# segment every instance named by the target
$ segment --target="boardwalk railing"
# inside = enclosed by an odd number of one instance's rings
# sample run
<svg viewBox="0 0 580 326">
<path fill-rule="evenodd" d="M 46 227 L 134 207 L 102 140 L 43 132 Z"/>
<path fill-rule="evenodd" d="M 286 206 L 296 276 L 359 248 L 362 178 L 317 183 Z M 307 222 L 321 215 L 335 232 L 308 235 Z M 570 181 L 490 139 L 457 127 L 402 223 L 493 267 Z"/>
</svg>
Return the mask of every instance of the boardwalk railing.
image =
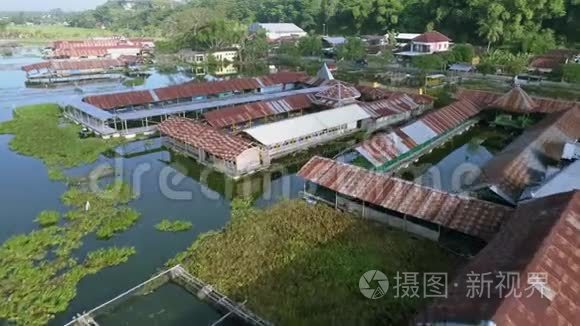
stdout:
<svg viewBox="0 0 580 326">
<path fill-rule="evenodd" d="M 247 323 L 252 325 L 263 326 L 273 325 L 259 317 L 250 311 L 242 304 L 237 303 L 217 291 L 211 286 L 196 278 L 187 272 L 181 265 L 177 265 L 132 288 L 125 292 L 87 312 L 80 314 L 64 326 L 99 326 L 95 319 L 108 313 L 129 299 L 137 295 L 146 295 L 154 291 L 169 282 L 173 282 L 179 285 L 192 294 L 214 306 L 219 310 L 229 316 L 233 315 Z M 227 318 L 222 317 L 214 324 L 218 324 Z"/>
</svg>

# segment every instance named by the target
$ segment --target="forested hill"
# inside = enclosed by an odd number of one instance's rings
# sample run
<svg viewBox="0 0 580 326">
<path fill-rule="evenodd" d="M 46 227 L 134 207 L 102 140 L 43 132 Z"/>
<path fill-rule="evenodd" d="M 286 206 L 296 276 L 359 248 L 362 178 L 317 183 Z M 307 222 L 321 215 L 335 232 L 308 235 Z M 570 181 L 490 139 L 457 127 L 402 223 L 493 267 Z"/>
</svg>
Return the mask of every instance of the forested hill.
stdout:
<svg viewBox="0 0 580 326">
<path fill-rule="evenodd" d="M 507 44 L 512 43 L 533 43 L 535 38 L 552 38 L 560 42 L 580 43 L 580 0 L 195 0 L 182 4 L 167 0 L 138 1 L 133 10 L 124 10 L 123 1 L 113 1 L 75 16 L 72 22 L 74 26 L 87 27 L 102 25 L 115 30 L 140 31 L 144 33 L 165 36 L 194 27 L 209 19 L 222 18 L 248 23 L 256 21 L 265 22 L 293 22 L 308 31 L 321 32 L 325 23 L 330 34 L 372 34 L 390 31 L 420 32 L 430 29 L 438 29 L 459 42 Z"/>
</svg>

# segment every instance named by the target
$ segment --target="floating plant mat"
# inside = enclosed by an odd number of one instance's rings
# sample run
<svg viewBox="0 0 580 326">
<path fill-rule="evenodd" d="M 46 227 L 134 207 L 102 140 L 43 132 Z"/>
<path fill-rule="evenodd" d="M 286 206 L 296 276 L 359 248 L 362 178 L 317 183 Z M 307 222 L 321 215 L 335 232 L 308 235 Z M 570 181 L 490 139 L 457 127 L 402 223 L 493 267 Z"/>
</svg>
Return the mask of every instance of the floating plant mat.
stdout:
<svg viewBox="0 0 580 326">
<path fill-rule="evenodd" d="M 105 268 L 123 263 L 137 251 L 132 247 L 114 247 L 102 248 L 89 253 L 81 262 L 74 257 L 74 251 L 82 246 L 85 236 L 95 233 L 99 239 L 107 239 L 130 228 L 139 219 L 139 213 L 125 205 L 134 198 L 130 187 L 120 182 L 116 182 L 103 190 L 95 193 L 72 188 L 63 194 L 62 201 L 72 209 L 65 214 L 60 224 L 44 227 L 27 234 L 13 236 L 0 246 L 0 295 L 3 299 L 0 303 L 0 321 L 4 319 L 19 325 L 44 325 L 53 318 L 55 314 L 66 310 L 70 302 L 76 295 L 76 288 L 81 279 L 88 275 L 94 274 Z"/>
</svg>

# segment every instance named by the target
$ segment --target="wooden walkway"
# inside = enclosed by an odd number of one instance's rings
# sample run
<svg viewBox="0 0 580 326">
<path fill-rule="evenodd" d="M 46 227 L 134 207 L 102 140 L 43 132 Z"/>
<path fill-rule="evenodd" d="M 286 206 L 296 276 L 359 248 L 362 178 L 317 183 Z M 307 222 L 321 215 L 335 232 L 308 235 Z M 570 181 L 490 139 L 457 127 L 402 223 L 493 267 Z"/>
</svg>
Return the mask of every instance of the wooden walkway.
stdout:
<svg viewBox="0 0 580 326">
<path fill-rule="evenodd" d="M 270 326 L 272 324 L 256 315 L 248 309 L 242 304 L 235 302 L 209 285 L 189 274 L 180 264 L 155 276 L 110 300 L 87 312 L 80 314 L 70 322 L 63 326 L 100 326 L 95 319 L 105 314 L 121 304 L 131 297 L 139 295 L 146 295 L 169 282 L 174 282 L 201 300 L 210 304 L 216 308 L 225 315 L 212 324 L 218 325 L 229 317 L 234 316 L 250 325 L 263 326 Z"/>
</svg>

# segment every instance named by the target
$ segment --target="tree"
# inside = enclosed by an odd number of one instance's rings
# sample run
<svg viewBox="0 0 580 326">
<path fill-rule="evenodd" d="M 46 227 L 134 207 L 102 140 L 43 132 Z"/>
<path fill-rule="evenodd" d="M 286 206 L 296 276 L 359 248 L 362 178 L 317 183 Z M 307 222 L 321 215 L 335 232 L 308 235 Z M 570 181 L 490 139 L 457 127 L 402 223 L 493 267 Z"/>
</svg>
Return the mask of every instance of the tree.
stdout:
<svg viewBox="0 0 580 326">
<path fill-rule="evenodd" d="M 267 57 L 269 48 L 266 35 L 263 31 L 252 35 L 247 38 L 241 43 L 240 54 L 239 58 L 240 62 L 244 62 L 255 63 L 257 60 L 262 59 Z"/>
<path fill-rule="evenodd" d="M 517 41 L 520 51 L 526 53 L 538 54 L 542 54 L 557 47 L 555 36 L 553 31 L 549 29 L 545 29 L 540 31 L 530 31 L 526 33 L 524 37 Z"/>
<path fill-rule="evenodd" d="M 485 75 L 491 74 L 495 74 L 496 72 L 496 68 L 493 64 L 488 61 L 482 61 L 477 67 L 478 72 L 479 72 Z"/>
<path fill-rule="evenodd" d="M 580 64 L 576 64 L 572 63 L 573 64 L 567 64 L 563 66 L 563 78 L 566 82 L 575 83 L 580 83 Z"/>
<path fill-rule="evenodd" d="M 478 33 L 480 36 L 485 38 L 488 43 L 487 46 L 487 52 L 489 52 L 491 48 L 492 43 L 498 42 L 501 38 L 504 32 L 504 25 L 503 20 L 510 15 L 504 11 L 505 9 L 502 4 L 498 3 L 494 3 L 490 5 L 489 10 L 485 19 L 479 21 L 478 24 L 479 28 Z"/>
<path fill-rule="evenodd" d="M 192 36 L 192 40 L 194 43 L 191 47 L 200 48 L 206 50 L 217 50 L 225 47 L 229 47 L 240 42 L 245 36 L 245 30 L 241 27 L 239 23 L 223 19 L 219 19 L 211 21 L 200 29 L 196 35 Z"/>
<path fill-rule="evenodd" d="M 455 62 L 464 62 L 471 63 L 475 55 L 475 51 L 472 45 L 470 44 L 456 44 L 452 49 L 452 55 L 450 59 Z"/>
<path fill-rule="evenodd" d="M 320 56 L 322 53 L 322 41 L 320 37 L 316 36 L 308 36 L 299 39 L 297 46 L 300 52 L 304 56 Z"/>
<path fill-rule="evenodd" d="M 366 54 L 365 46 L 363 42 L 360 38 L 352 37 L 348 37 L 345 43 L 337 47 L 336 55 L 339 60 L 357 60 L 365 58 Z"/>
<path fill-rule="evenodd" d="M 412 65 L 424 71 L 428 71 L 439 70 L 446 64 L 444 60 L 439 55 L 434 54 L 430 55 L 417 56 L 412 58 Z"/>
</svg>

